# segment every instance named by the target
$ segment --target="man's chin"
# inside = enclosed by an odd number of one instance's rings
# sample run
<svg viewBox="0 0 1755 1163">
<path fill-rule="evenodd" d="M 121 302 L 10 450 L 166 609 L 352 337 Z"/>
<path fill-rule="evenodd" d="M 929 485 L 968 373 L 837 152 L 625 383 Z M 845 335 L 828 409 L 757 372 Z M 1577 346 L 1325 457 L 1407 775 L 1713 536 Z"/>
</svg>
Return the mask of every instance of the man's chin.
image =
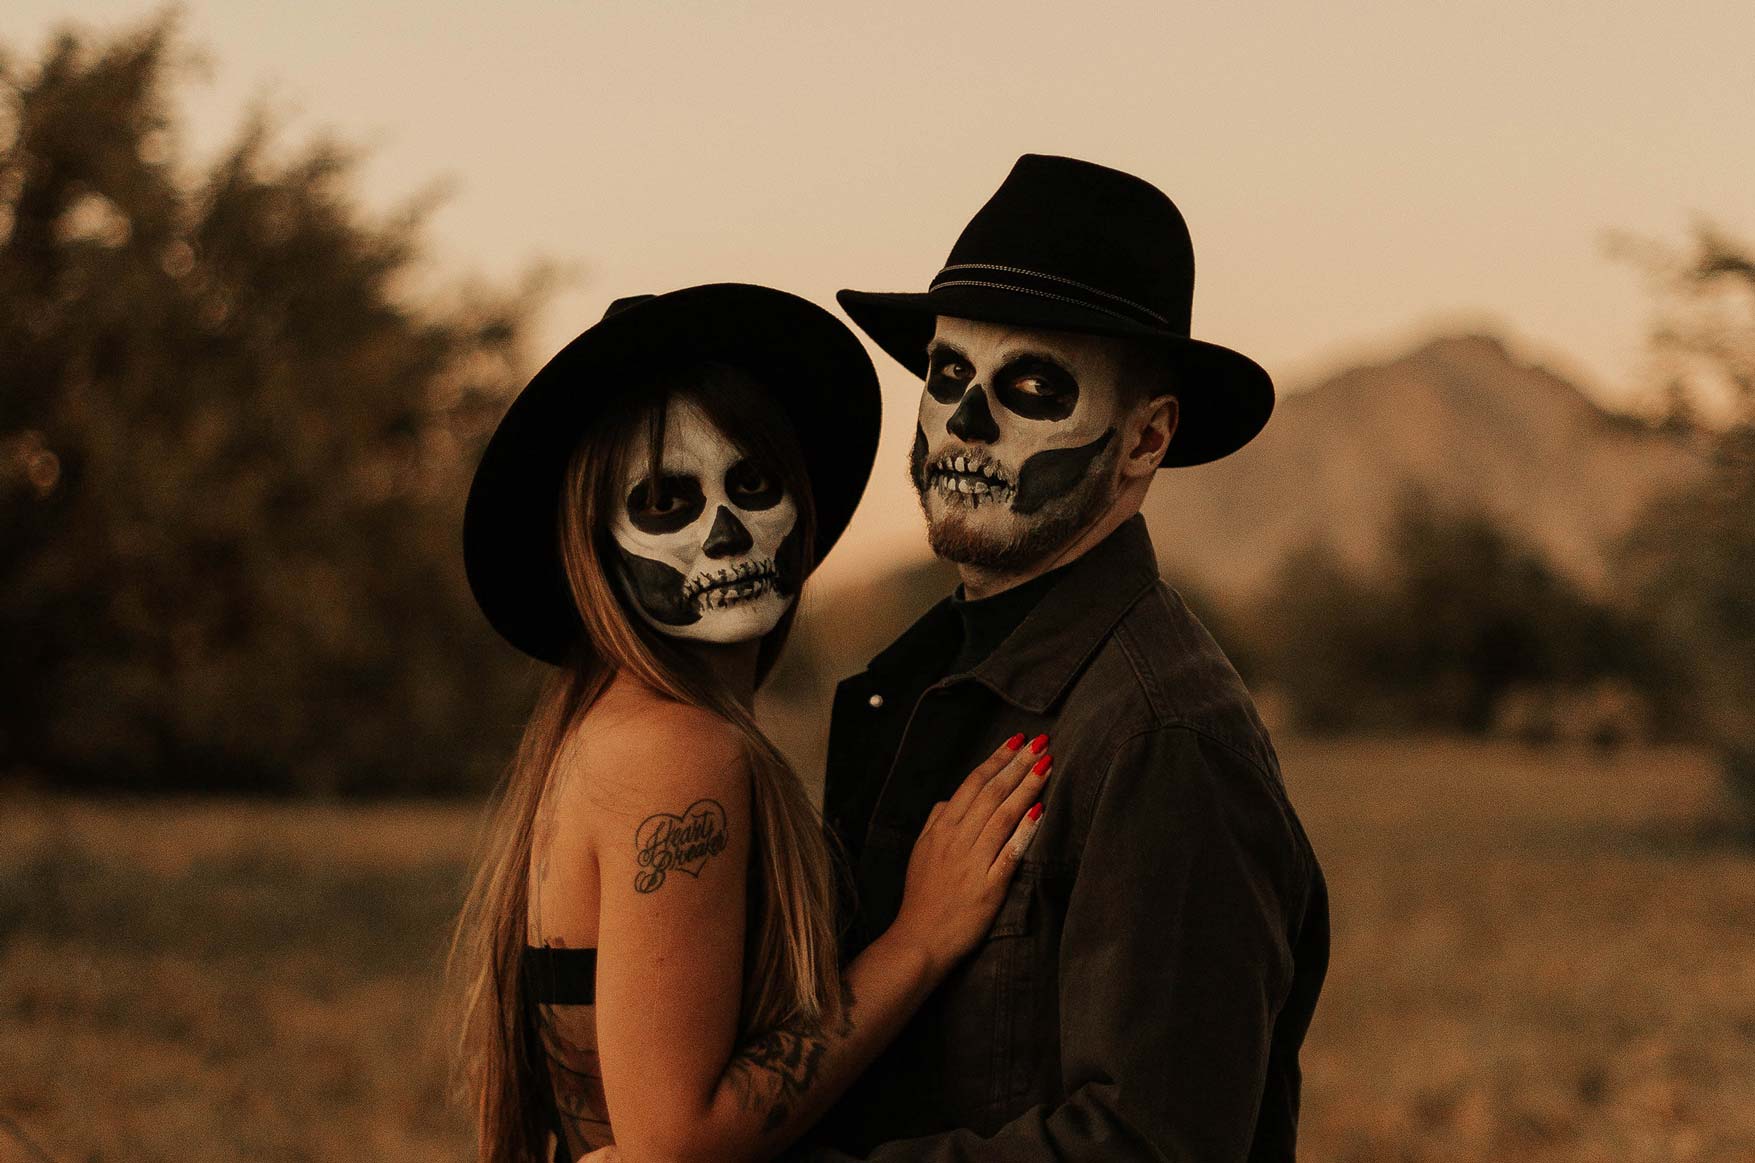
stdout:
<svg viewBox="0 0 1755 1163">
<path fill-rule="evenodd" d="M 1114 490 L 1105 491 L 1099 482 L 1108 479 L 1103 467 L 1074 491 L 1026 518 L 998 505 L 984 504 L 977 506 L 929 492 L 918 493 L 928 528 L 929 543 L 935 555 L 955 564 L 999 574 L 1022 574 L 1055 557 L 1097 520 L 1114 499 Z"/>
<path fill-rule="evenodd" d="M 927 523 L 929 544 L 935 555 L 954 564 L 1000 573 L 1022 572 L 1042 561 L 1062 546 L 1064 535 L 1050 533 L 1056 544 L 1043 544 L 1042 532 L 1050 532 L 1035 524 L 1024 522 L 1009 512 L 991 514 L 966 511 L 936 500 L 923 503 Z"/>
</svg>

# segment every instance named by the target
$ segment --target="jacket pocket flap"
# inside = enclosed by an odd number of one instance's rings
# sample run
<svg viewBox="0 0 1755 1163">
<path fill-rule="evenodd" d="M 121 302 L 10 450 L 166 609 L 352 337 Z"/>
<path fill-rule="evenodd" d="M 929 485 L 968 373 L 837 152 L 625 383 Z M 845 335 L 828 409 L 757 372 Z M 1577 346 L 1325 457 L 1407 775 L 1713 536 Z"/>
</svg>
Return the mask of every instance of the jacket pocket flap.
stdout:
<svg viewBox="0 0 1755 1163">
<path fill-rule="evenodd" d="M 1022 865 L 1018 870 L 988 934 L 988 939 L 1022 935 L 1030 931 L 1034 913 L 1032 903 L 1036 894 L 1036 870 L 1028 865 Z"/>
</svg>

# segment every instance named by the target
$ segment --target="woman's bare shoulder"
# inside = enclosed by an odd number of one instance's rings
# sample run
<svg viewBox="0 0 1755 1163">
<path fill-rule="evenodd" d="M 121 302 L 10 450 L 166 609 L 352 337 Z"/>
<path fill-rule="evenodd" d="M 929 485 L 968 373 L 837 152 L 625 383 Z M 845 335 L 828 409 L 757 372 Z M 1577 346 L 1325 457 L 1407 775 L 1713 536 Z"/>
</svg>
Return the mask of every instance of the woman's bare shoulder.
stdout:
<svg viewBox="0 0 1755 1163">
<path fill-rule="evenodd" d="M 712 711 L 671 700 L 639 686 L 618 680 L 570 730 L 557 761 L 557 777 L 567 799 L 581 801 L 578 805 L 623 816 L 653 809 L 678 797 L 742 797 L 747 786 L 746 744 L 740 729 Z"/>
</svg>

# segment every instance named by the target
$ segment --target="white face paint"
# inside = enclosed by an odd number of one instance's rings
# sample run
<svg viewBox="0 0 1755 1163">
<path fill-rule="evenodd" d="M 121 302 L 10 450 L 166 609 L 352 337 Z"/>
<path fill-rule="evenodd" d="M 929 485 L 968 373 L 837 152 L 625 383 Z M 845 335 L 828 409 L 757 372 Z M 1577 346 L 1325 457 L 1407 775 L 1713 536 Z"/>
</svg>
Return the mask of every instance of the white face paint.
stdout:
<svg viewBox="0 0 1755 1163">
<path fill-rule="evenodd" d="M 935 550 L 951 560 L 997 568 L 1018 566 L 1055 547 L 1057 538 L 1088 520 L 1115 459 L 1120 406 L 1118 345 L 1099 337 L 1059 331 L 1038 331 L 941 316 L 932 342 L 911 464 Z"/>
<path fill-rule="evenodd" d="M 610 530 L 619 551 L 617 575 L 640 617 L 661 632 L 677 638 L 718 643 L 741 642 L 761 637 L 774 628 L 797 594 L 797 579 L 788 576 L 798 557 L 784 545 L 797 524 L 798 505 L 773 471 L 752 461 L 691 401 L 673 398 L 667 408 L 661 470 L 650 475 L 643 447 L 632 454 Z"/>
</svg>

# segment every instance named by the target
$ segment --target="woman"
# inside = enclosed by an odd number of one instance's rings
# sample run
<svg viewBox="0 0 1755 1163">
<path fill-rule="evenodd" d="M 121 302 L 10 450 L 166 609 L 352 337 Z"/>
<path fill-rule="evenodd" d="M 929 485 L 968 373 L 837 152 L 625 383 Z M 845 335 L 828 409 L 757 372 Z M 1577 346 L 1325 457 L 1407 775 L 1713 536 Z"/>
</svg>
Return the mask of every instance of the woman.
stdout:
<svg viewBox="0 0 1755 1163">
<path fill-rule="evenodd" d="M 554 664 L 511 764 L 451 953 L 467 985 L 462 1048 L 475 1094 L 481 1160 L 507 1163 L 574 1158 L 612 1143 L 621 1160 L 765 1159 L 784 1148 L 827 1108 L 989 926 L 1039 815 L 1046 740 L 1010 739 L 931 814 L 912 855 L 905 898 L 894 924 L 845 968 L 838 967 L 833 922 L 835 886 L 823 828 L 795 775 L 753 722 L 751 701 L 785 641 L 802 581 L 843 531 L 870 473 L 879 423 L 876 375 L 858 340 L 829 313 L 784 292 L 733 283 L 623 300 L 540 371 L 512 405 L 482 456 L 465 514 L 465 561 L 472 588 L 490 622 L 519 649 Z"/>
</svg>

